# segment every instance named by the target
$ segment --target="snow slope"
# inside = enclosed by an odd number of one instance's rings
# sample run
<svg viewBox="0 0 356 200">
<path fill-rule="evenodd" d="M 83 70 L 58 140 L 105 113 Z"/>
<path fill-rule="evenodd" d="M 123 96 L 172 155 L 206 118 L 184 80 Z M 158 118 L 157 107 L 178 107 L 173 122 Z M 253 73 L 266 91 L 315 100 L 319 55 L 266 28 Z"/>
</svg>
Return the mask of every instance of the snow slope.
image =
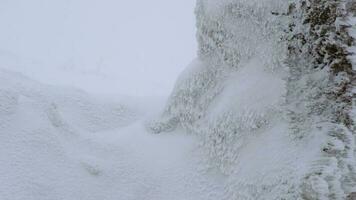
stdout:
<svg viewBox="0 0 356 200">
<path fill-rule="evenodd" d="M 169 135 L 154 135 L 147 133 L 144 127 L 144 118 L 146 110 L 138 110 L 140 103 L 134 102 L 125 104 L 94 98 L 82 91 L 66 88 L 44 85 L 26 78 L 20 74 L 7 71 L 0 71 L 0 194 L 1 200 L 46 200 L 63 199 L 67 200 L 90 199 L 154 200 L 163 199 L 177 200 L 186 199 L 196 200 L 219 199 L 222 194 L 224 181 L 218 173 L 203 171 L 202 157 L 197 150 L 197 141 L 195 137 L 186 135 L 180 131 Z M 154 106 L 145 103 L 144 107 Z"/>
<path fill-rule="evenodd" d="M 22 199 L 38 200 L 47 199 L 76 199 L 191 200 L 255 200 L 292 199 L 327 200 L 352 199 L 356 192 L 356 153 L 354 127 L 354 70 L 353 55 L 347 55 L 355 49 L 354 22 L 344 1 L 324 0 L 289 1 L 277 0 L 198 0 L 196 9 L 197 23 L 198 56 L 181 75 L 161 115 L 157 113 L 161 108 L 156 100 L 124 98 L 97 98 L 75 89 L 43 85 L 11 71 L 0 71 L 0 176 L 0 196 L 5 200 Z M 148 119 L 158 114 L 158 119 L 152 122 Z"/>
<path fill-rule="evenodd" d="M 0 70 L 0 142 L 0 180 L 0 197 L 5 200 L 44 200 L 63 199 L 68 200 L 87 199 L 158 200 L 162 199 L 179 200 L 209 200 L 243 198 L 258 199 L 262 196 L 266 199 L 272 199 L 281 192 L 290 191 L 289 185 L 296 185 L 300 182 L 296 177 L 308 170 L 304 163 L 310 163 L 318 153 L 312 147 L 321 144 L 320 136 L 316 135 L 303 143 L 293 142 L 289 136 L 283 133 L 288 128 L 278 120 L 263 131 L 258 131 L 251 137 L 244 137 L 244 147 L 239 146 L 238 160 L 234 163 L 235 169 L 231 169 L 226 173 L 222 173 L 216 165 L 209 158 L 216 156 L 213 151 L 209 157 L 201 146 L 203 142 L 214 142 L 215 138 L 210 141 L 202 141 L 200 136 L 186 134 L 180 128 L 168 134 L 155 135 L 147 132 L 145 127 L 146 117 L 150 117 L 161 108 L 151 102 L 122 98 L 118 100 L 95 98 L 82 91 L 63 87 L 45 85 L 29 79 L 18 73 Z M 267 83 L 273 78 L 253 67 L 252 70 L 244 70 L 231 76 L 241 78 L 247 82 L 250 75 L 265 75 Z M 236 91 L 232 88 L 224 95 L 236 97 L 236 93 L 244 92 L 243 87 Z M 227 143 L 216 147 L 230 149 L 234 143 Z M 279 104 L 272 97 L 266 104 Z M 219 112 L 226 108 L 217 106 L 215 112 Z M 257 84 L 253 89 L 262 85 Z M 296 144 L 296 148 L 289 147 Z M 257 95 L 250 98 L 259 98 Z M 277 80 L 274 84 L 279 85 Z"/>
</svg>

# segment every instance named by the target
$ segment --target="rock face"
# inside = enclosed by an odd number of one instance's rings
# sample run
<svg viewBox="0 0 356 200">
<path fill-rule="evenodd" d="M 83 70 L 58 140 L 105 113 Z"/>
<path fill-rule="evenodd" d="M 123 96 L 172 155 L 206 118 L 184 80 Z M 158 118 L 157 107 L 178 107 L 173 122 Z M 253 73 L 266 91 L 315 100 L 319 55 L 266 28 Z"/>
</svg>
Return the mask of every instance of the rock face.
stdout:
<svg viewBox="0 0 356 200">
<path fill-rule="evenodd" d="M 289 115 L 292 127 L 293 133 L 302 137 L 313 132 L 314 128 L 319 128 L 327 138 L 327 143 L 321 147 L 322 155 L 305 178 L 303 189 L 303 198 L 308 199 L 344 199 L 355 190 L 356 177 L 355 170 L 355 135 L 354 118 L 351 113 L 355 102 L 355 92 L 354 88 L 356 79 L 355 72 L 353 68 L 351 49 L 355 45 L 352 33 L 354 26 L 355 2 L 349 1 L 336 1 L 310 0 L 297 2 L 291 6 L 293 10 L 291 22 L 289 26 L 291 34 L 288 40 L 288 55 L 287 64 L 290 70 L 288 85 L 287 103 L 289 107 Z M 327 187 L 323 190 L 315 187 L 322 184 Z"/>
<path fill-rule="evenodd" d="M 355 90 L 354 49 L 355 45 L 353 33 L 356 22 L 354 18 L 356 3 L 351 1 L 321 0 L 296 0 L 292 1 L 276 0 L 198 0 L 196 8 L 197 24 L 197 38 L 199 45 L 198 57 L 180 77 L 163 113 L 162 118 L 151 126 L 154 132 L 168 131 L 180 126 L 201 138 L 203 151 L 207 154 L 209 168 L 217 168 L 229 178 L 226 188 L 226 199 L 346 199 L 356 192 L 356 156 L 354 119 Z"/>
</svg>

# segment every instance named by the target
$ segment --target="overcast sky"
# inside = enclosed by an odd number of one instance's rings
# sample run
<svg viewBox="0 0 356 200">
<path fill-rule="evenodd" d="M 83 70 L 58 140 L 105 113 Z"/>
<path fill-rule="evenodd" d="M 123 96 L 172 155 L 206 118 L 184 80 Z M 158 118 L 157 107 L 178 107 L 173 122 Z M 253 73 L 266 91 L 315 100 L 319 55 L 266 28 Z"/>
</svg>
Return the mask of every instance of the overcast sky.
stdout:
<svg viewBox="0 0 356 200">
<path fill-rule="evenodd" d="M 36 79 L 53 84 L 73 85 L 94 92 L 117 93 L 131 95 L 165 95 L 169 93 L 178 75 L 195 56 L 196 52 L 194 8 L 195 0 L 36 0 L 0 0 L 0 66 L 20 71 Z"/>
</svg>

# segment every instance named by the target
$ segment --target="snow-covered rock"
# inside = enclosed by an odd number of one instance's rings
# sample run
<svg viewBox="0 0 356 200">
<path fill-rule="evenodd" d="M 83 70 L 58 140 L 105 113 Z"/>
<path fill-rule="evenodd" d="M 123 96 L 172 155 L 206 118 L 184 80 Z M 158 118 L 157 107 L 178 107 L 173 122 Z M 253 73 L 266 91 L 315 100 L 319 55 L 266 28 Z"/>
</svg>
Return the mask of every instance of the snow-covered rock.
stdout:
<svg viewBox="0 0 356 200">
<path fill-rule="evenodd" d="M 226 199 L 344 199 L 356 191 L 355 166 L 355 147 L 354 120 L 351 116 L 352 104 L 355 100 L 353 86 L 355 75 L 348 53 L 355 44 L 347 32 L 350 28 L 346 19 L 355 12 L 350 9 L 351 3 L 334 1 L 232 0 L 198 0 L 196 9 L 197 25 L 197 39 L 199 43 L 198 57 L 187 69 L 178 80 L 161 118 L 151 124 L 150 129 L 156 133 L 173 130 L 179 126 L 200 137 L 202 149 L 206 152 L 208 166 L 219 169 L 228 177 L 230 184 L 226 188 Z"/>
<path fill-rule="evenodd" d="M 320 1 L 310 0 L 293 3 L 293 11 L 291 12 L 290 35 L 288 39 L 288 56 L 287 63 L 290 69 L 290 73 L 288 81 L 288 92 L 287 97 L 288 113 L 293 134 L 302 137 L 315 133 L 315 129 L 320 129 L 326 138 L 326 143 L 319 148 L 322 153 L 304 179 L 303 187 L 303 197 L 307 199 L 345 199 L 356 191 L 356 174 L 355 119 L 352 114 L 355 101 L 355 94 L 354 90 L 356 77 L 352 55 L 352 49 L 355 45 L 355 38 L 351 35 L 355 24 L 350 23 L 350 19 L 355 16 L 354 1 Z"/>
<path fill-rule="evenodd" d="M 168 200 L 254 200 L 291 199 L 326 200 L 353 199 L 356 194 L 355 81 L 356 23 L 355 16 L 356 6 L 352 0 L 198 0 L 196 8 L 197 24 L 198 56 L 180 76 L 160 118 L 148 126 L 154 133 L 173 132 L 165 135 L 147 134 L 139 120 L 142 105 L 134 105 L 139 101 L 126 104 L 95 98 L 79 90 L 41 84 L 16 73 L 0 70 L 0 198 L 6 200 L 87 199 Z M 146 101 L 145 109 L 152 110 Z M 184 135 L 181 128 L 192 135 Z"/>
</svg>

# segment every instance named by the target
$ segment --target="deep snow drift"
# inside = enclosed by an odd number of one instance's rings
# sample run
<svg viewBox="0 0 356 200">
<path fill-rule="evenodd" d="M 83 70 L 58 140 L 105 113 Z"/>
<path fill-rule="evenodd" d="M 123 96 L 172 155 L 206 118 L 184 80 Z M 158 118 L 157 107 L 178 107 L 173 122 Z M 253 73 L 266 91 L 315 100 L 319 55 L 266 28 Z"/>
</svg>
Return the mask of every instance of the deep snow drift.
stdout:
<svg viewBox="0 0 356 200">
<path fill-rule="evenodd" d="M 196 200 L 219 199 L 223 192 L 222 187 L 225 183 L 222 174 L 204 171 L 204 164 L 197 148 L 197 139 L 180 132 L 167 135 L 153 135 L 146 132 L 143 122 L 147 113 L 159 109 L 152 103 L 121 99 L 122 103 L 94 98 L 79 90 L 44 85 L 29 79 L 17 73 L 0 70 L 0 181 L 0 200 L 52 200 L 56 199 L 75 200 L 81 199 L 92 200 L 102 199 L 111 200 L 115 199 L 130 200 L 156 200 L 163 199 L 178 200 L 187 199 Z"/>
<path fill-rule="evenodd" d="M 44 85 L 9 71 L 0 71 L 0 190 L 0 198 L 7 200 L 21 199 L 40 200 L 64 199 L 175 200 L 267 200 L 278 199 L 336 200 L 351 199 L 356 196 L 355 99 L 355 54 L 355 19 L 356 5 L 351 1 L 323 0 L 198 0 L 196 5 L 198 56 L 180 76 L 162 114 L 160 100 L 117 98 L 97 98 L 75 89 Z"/>
</svg>

